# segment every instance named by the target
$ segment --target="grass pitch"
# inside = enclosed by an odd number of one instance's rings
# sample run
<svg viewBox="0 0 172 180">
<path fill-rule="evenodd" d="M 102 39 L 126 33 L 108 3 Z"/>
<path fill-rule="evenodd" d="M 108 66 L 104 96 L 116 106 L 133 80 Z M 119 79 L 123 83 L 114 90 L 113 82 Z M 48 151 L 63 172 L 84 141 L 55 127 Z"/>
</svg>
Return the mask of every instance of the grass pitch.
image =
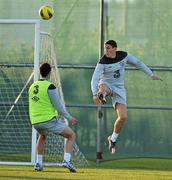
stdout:
<svg viewBox="0 0 172 180">
<path fill-rule="evenodd" d="M 126 179 L 133 180 L 168 180 L 172 179 L 172 160 L 162 159 L 147 159 L 139 158 L 137 159 L 133 159 L 115 160 L 106 162 L 102 162 L 98 168 L 95 163 L 90 163 L 89 167 L 83 168 L 78 168 L 76 173 L 70 173 L 68 170 L 61 167 L 45 167 L 45 170 L 42 172 L 35 172 L 31 166 L 12 166 L 0 165 L 0 180 L 9 180 L 13 179 L 18 180 L 69 180 L 67 179 L 74 180 L 128 180 Z"/>
</svg>

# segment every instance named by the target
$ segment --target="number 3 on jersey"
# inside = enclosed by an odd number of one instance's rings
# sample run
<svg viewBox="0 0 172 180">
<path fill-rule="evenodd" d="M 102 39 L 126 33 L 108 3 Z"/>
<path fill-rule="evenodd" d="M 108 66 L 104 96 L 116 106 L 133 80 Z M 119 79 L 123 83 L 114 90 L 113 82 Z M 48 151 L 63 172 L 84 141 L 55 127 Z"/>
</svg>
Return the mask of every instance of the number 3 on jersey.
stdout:
<svg viewBox="0 0 172 180">
<path fill-rule="evenodd" d="M 34 94 L 38 94 L 39 90 L 39 86 L 37 85 L 34 86 L 34 91 L 33 92 Z"/>
<path fill-rule="evenodd" d="M 114 70 L 114 73 L 113 77 L 115 78 L 119 78 L 120 76 L 120 70 L 116 70 L 115 72 Z"/>
</svg>

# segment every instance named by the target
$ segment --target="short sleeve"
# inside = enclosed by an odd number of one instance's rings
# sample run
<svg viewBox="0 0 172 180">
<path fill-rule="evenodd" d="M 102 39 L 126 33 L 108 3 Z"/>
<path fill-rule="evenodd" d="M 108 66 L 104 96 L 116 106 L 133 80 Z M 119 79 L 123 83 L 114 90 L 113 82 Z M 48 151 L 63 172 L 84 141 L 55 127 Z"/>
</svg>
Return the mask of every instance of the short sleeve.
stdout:
<svg viewBox="0 0 172 180">
<path fill-rule="evenodd" d="M 53 84 L 52 84 L 47 88 L 50 90 L 56 89 L 55 85 Z"/>
</svg>

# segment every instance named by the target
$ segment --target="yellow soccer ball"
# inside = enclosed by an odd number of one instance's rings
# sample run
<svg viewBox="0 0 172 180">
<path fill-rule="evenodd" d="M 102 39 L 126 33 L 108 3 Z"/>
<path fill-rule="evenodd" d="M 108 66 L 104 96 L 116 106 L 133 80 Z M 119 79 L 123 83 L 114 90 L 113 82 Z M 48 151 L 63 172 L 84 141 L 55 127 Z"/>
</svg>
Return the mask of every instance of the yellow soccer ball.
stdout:
<svg viewBox="0 0 172 180">
<path fill-rule="evenodd" d="M 39 17 L 40 15 L 41 19 L 46 20 L 48 20 L 52 18 L 54 13 L 54 11 L 52 7 L 51 6 L 43 5 L 45 6 L 41 6 L 39 10 Z"/>
</svg>

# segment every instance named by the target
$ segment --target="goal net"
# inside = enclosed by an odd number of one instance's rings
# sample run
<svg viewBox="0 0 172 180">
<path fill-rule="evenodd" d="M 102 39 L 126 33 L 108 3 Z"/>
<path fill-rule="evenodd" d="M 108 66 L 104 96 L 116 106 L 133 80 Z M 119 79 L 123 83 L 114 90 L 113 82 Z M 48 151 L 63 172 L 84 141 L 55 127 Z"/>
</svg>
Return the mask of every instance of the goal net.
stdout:
<svg viewBox="0 0 172 180">
<path fill-rule="evenodd" d="M 61 85 L 59 72 L 57 66 L 57 61 L 54 49 L 53 40 L 49 34 L 39 32 L 39 20 L 0 20 L 0 86 L 0 164 L 32 164 L 35 162 L 36 142 L 37 135 L 35 133 L 30 124 L 28 113 L 28 88 L 34 80 L 38 79 L 38 66 L 41 61 L 45 62 L 46 61 L 51 63 L 53 67 L 52 80 L 58 89 L 62 101 L 65 107 L 65 105 Z M 64 140 L 62 137 L 50 134 L 46 142 L 44 162 L 48 164 L 61 164 L 63 157 Z M 74 162 L 77 167 L 88 163 L 84 156 L 79 150 L 78 146 L 75 143 L 73 151 Z"/>
<path fill-rule="evenodd" d="M 63 95 L 61 83 L 60 76 L 57 66 L 57 60 L 54 48 L 54 45 L 52 37 L 49 34 L 45 33 L 41 33 L 41 46 L 40 61 L 47 62 L 48 62 L 53 66 L 51 76 L 51 81 L 54 82 L 57 88 L 64 106 L 65 108 L 65 103 Z M 58 162 L 62 162 L 63 158 L 63 152 L 64 142 L 65 142 L 63 137 L 54 135 L 55 134 L 49 134 L 48 138 L 46 142 L 45 151 L 45 161 L 47 162 L 51 162 L 51 164 L 55 164 Z M 74 144 L 73 153 L 73 161 L 76 166 L 86 165 L 87 163 L 87 161 L 82 153 L 79 149 L 77 145 L 78 144 Z M 67 124 L 67 119 L 66 122 Z"/>
</svg>

